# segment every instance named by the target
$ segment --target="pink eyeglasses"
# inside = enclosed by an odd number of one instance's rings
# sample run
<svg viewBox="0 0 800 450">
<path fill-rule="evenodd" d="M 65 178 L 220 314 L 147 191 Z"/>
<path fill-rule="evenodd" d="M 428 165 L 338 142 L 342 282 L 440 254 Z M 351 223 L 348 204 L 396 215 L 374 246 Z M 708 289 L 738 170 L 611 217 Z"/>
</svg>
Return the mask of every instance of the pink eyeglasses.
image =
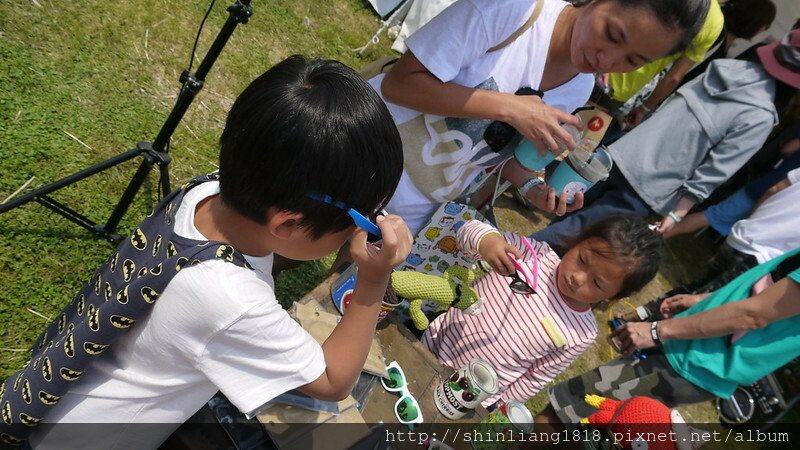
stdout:
<svg viewBox="0 0 800 450">
<path fill-rule="evenodd" d="M 535 294 L 538 283 L 538 272 L 539 266 L 537 253 L 527 237 L 523 236 L 521 240 L 531 255 L 533 262 L 532 283 L 528 275 L 531 272 L 525 267 L 513 255 L 509 254 L 512 262 L 516 269 L 515 273 L 509 275 L 512 279 L 508 286 L 514 293 L 521 294 Z"/>
</svg>

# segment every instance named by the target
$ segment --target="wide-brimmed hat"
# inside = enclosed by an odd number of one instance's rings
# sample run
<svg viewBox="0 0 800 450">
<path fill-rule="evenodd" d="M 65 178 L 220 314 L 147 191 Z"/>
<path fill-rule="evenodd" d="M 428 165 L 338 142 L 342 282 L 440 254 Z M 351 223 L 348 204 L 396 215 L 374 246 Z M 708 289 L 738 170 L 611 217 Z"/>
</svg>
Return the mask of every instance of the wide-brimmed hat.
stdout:
<svg viewBox="0 0 800 450">
<path fill-rule="evenodd" d="M 780 42 L 764 45 L 756 50 L 763 66 L 768 73 L 775 78 L 797 89 L 800 89 L 800 29 L 789 32 Z"/>
</svg>

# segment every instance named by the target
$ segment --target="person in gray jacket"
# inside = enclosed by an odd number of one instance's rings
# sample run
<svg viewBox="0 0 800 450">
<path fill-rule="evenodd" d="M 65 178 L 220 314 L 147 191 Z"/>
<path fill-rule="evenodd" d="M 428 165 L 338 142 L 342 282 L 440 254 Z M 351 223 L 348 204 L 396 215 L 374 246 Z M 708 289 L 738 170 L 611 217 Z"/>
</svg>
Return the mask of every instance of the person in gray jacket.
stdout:
<svg viewBox="0 0 800 450">
<path fill-rule="evenodd" d="M 615 165 L 608 179 L 586 192 L 584 208 L 561 218 L 557 218 L 546 228 L 532 235 L 534 239 L 547 242 L 558 252 L 585 227 L 610 214 L 629 213 L 645 216 L 657 214 L 663 217 L 655 231 L 665 233 L 683 218 L 694 205 L 704 200 L 720 185 L 733 175 L 764 143 L 778 120 L 776 104 L 785 104 L 797 88 L 796 77 L 800 76 L 800 34 L 796 31 L 789 34 L 778 48 L 784 50 L 783 61 L 773 62 L 780 52 L 771 50 L 768 55 L 754 48 L 751 55 L 743 60 L 722 59 L 713 61 L 704 74 L 683 86 L 648 120 L 608 147 Z"/>
</svg>

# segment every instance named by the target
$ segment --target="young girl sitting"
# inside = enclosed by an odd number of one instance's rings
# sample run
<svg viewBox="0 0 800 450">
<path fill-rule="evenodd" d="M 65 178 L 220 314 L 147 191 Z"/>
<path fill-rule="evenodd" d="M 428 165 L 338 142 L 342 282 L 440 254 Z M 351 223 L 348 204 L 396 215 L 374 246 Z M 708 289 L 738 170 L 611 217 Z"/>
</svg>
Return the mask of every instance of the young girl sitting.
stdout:
<svg viewBox="0 0 800 450">
<path fill-rule="evenodd" d="M 474 358 L 480 358 L 493 365 L 499 377 L 500 391 L 483 402 L 486 407 L 501 399 L 525 401 L 540 390 L 592 344 L 597 334 L 597 325 L 589 305 L 605 300 L 626 296 L 640 289 L 655 276 L 662 256 L 662 238 L 649 229 L 645 220 L 631 215 L 608 217 L 587 228 L 571 246 L 562 259 L 544 242 L 529 241 L 526 237 L 501 232 L 477 220 L 468 221 L 457 233 L 459 249 L 471 258 L 483 260 L 494 269 L 473 285 L 482 300 L 482 312 L 477 315 L 468 315 L 454 308 L 434 320 L 423 336 L 422 341 L 445 365 L 458 369 Z"/>
</svg>

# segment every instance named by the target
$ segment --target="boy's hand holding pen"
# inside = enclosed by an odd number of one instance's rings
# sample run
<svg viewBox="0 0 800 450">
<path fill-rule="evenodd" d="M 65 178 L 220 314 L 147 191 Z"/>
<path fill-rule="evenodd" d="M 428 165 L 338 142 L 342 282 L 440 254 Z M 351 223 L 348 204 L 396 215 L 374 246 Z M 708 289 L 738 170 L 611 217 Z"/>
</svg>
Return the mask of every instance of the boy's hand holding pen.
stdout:
<svg viewBox="0 0 800 450">
<path fill-rule="evenodd" d="M 376 245 L 367 241 L 368 232 L 362 228 L 357 228 L 351 239 L 350 252 L 358 268 L 358 283 L 379 284 L 386 286 L 392 270 L 403 262 L 409 254 L 413 240 L 412 236 L 405 222 L 398 215 L 379 215 L 376 220 L 383 239 Z"/>
</svg>

